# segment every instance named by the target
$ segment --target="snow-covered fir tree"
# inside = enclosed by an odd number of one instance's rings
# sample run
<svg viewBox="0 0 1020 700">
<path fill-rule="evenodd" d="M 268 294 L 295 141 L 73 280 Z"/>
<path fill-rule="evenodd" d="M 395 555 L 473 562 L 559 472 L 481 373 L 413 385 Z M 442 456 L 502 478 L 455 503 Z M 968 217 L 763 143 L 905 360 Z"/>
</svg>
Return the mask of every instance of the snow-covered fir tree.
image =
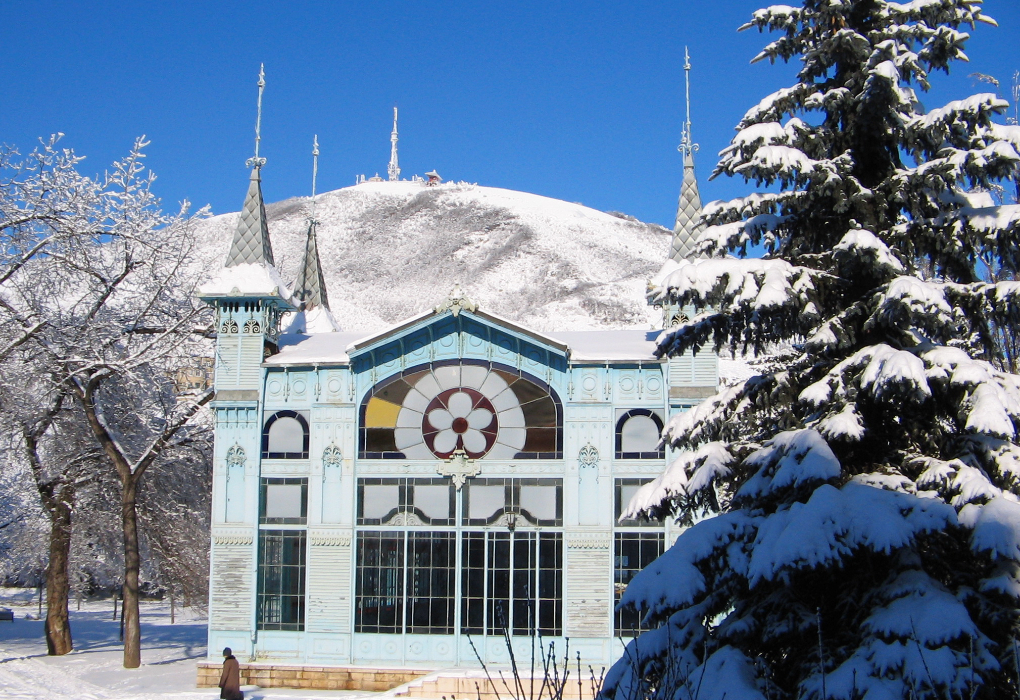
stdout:
<svg viewBox="0 0 1020 700">
<path fill-rule="evenodd" d="M 926 111 L 918 100 L 932 75 L 963 59 L 969 29 L 987 19 L 978 0 L 806 0 L 802 7 L 777 6 L 757 11 L 746 27 L 780 33 L 757 58 L 801 62 L 797 83 L 766 98 L 743 117 L 714 174 L 741 175 L 766 191 L 706 207 L 702 252 L 713 257 L 667 266 L 650 295 L 701 311 L 660 339 L 660 350 L 670 355 L 710 345 L 758 352 L 783 342 L 796 349 L 779 367 L 726 390 L 668 424 L 664 436 L 683 452 L 664 474 L 637 494 L 627 513 L 674 514 L 690 525 L 673 547 L 628 585 L 622 604 L 640 607 L 656 627 L 635 639 L 608 676 L 605 692 L 615 700 L 646 697 L 709 700 L 808 698 L 1018 698 L 1020 564 L 1020 377 L 1004 372 L 996 357 L 996 332 L 1014 333 L 1020 313 L 1020 282 L 990 282 L 984 260 L 1014 274 L 1020 265 L 1020 206 L 998 206 L 977 191 L 1014 176 L 1020 162 L 1020 128 L 994 123 L 1008 103 L 985 93 Z M 764 259 L 724 257 L 762 245 Z"/>
</svg>

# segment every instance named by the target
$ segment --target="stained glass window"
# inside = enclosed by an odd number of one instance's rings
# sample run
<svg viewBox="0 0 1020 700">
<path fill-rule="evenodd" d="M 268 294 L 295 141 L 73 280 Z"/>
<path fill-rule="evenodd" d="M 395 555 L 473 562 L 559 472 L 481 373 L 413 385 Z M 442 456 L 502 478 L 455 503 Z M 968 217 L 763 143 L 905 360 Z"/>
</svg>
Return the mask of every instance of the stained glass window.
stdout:
<svg viewBox="0 0 1020 700">
<path fill-rule="evenodd" d="M 379 383 L 367 396 L 361 408 L 360 456 L 366 458 L 447 459 L 457 450 L 462 450 L 472 459 L 560 458 L 562 454 L 562 406 L 552 391 L 542 382 L 510 367 L 486 362 L 457 361 L 450 363 L 435 363 L 410 369 Z"/>
</svg>

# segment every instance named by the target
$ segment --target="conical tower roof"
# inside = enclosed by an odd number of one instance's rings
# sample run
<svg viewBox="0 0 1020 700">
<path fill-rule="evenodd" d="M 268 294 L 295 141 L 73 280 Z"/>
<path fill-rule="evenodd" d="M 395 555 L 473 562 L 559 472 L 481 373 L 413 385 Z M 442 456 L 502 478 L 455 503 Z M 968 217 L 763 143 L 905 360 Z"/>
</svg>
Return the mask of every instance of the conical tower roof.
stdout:
<svg viewBox="0 0 1020 700">
<path fill-rule="evenodd" d="M 264 202 L 261 187 L 260 167 L 257 163 L 252 170 L 248 191 L 240 214 L 229 254 L 224 267 L 231 267 L 243 264 L 275 264 L 271 245 Z"/>
<path fill-rule="evenodd" d="M 702 205 L 697 182 L 693 157 L 691 149 L 687 149 L 684 156 L 684 174 L 674 228 L 674 234 L 669 255 L 670 259 L 678 262 L 691 256 L 704 226 L 701 222 Z"/>
<path fill-rule="evenodd" d="M 303 260 L 293 292 L 293 296 L 303 303 L 303 307 L 307 309 L 318 307 L 324 307 L 328 309 L 329 305 L 325 281 L 317 248 L 316 221 L 310 221 L 307 233 L 306 243 Z"/>
<path fill-rule="evenodd" d="M 304 255 L 292 296 L 298 304 L 298 309 L 290 318 L 286 325 L 287 333 L 309 334 L 335 332 L 340 329 L 329 308 L 328 297 L 320 259 L 317 248 L 316 223 L 314 219 L 309 221 Z"/>
</svg>

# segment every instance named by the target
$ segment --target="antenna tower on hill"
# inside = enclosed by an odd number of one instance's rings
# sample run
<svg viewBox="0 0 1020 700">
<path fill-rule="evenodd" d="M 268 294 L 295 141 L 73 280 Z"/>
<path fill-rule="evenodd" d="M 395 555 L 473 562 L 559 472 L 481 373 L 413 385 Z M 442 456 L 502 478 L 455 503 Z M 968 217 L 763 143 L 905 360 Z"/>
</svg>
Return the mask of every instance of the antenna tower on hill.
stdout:
<svg viewBox="0 0 1020 700">
<path fill-rule="evenodd" d="M 397 144 L 398 140 L 397 121 L 397 107 L 395 106 L 393 110 L 394 115 L 393 128 L 391 135 L 391 156 L 388 168 L 388 177 L 389 181 L 399 181 L 400 169 L 398 165 Z"/>
</svg>

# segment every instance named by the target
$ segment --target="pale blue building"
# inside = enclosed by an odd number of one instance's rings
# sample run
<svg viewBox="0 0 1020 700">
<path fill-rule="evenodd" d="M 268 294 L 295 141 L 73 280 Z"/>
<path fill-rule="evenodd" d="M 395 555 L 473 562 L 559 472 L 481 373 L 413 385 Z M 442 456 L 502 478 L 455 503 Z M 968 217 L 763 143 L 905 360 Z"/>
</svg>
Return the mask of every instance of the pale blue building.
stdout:
<svg viewBox="0 0 1020 700">
<path fill-rule="evenodd" d="M 526 647 L 533 628 L 548 641 L 564 639 L 597 669 L 623 652 L 618 637 L 631 635 L 639 620 L 613 610 L 615 601 L 631 576 L 657 556 L 678 535 L 671 524 L 617 520 L 637 486 L 661 474 L 669 456 L 657 443 L 665 420 L 716 392 L 719 362 L 711 352 L 667 361 L 654 356 L 656 330 L 537 333 L 479 308 L 458 289 L 431 309 L 370 337 L 335 330 L 319 264 L 314 223 L 310 223 L 304 265 L 292 293 L 275 269 L 256 162 L 230 254 L 219 277 L 204 287 L 200 296 L 217 310 L 215 441 L 209 617 L 210 658 L 229 645 L 242 661 L 287 665 L 445 668 L 478 666 L 468 636 L 487 662 L 507 662 L 504 627 Z M 671 258 L 688 253 L 700 206 L 689 152 Z M 664 324 L 675 323 L 680 311 L 664 309 Z"/>
</svg>

